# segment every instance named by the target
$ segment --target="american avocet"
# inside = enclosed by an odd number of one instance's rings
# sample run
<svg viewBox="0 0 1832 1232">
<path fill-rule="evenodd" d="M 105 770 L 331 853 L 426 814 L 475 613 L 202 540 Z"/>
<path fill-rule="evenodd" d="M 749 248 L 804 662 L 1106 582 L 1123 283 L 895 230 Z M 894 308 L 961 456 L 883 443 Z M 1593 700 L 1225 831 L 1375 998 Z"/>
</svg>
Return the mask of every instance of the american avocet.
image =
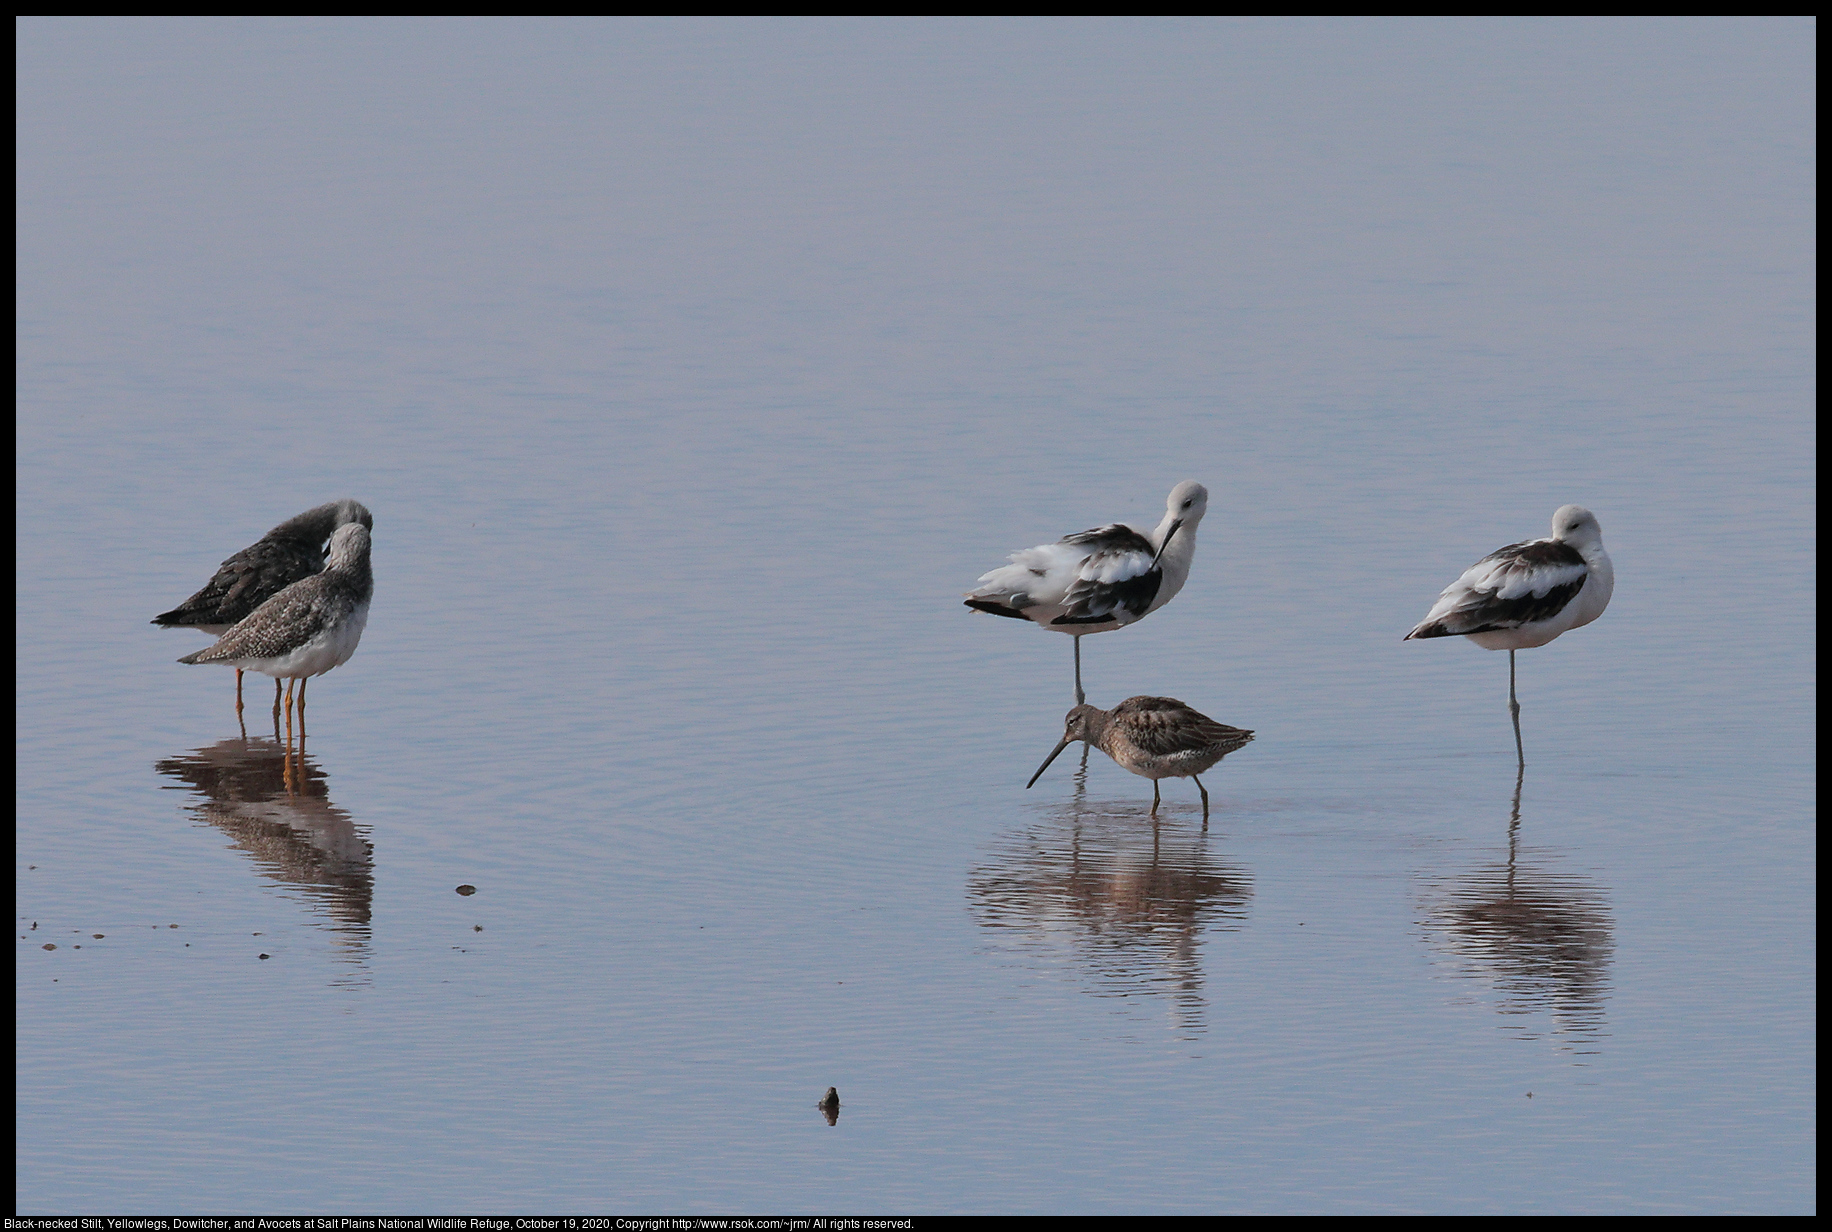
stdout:
<svg viewBox="0 0 1832 1232">
<path fill-rule="evenodd" d="M 1404 639 L 1464 636 L 1488 650 L 1508 649 L 1510 670 L 1509 708 L 1514 724 L 1519 762 L 1524 765 L 1515 682 L 1515 650 L 1543 646 L 1567 631 L 1592 622 L 1606 610 L 1613 591 L 1614 567 L 1603 545 L 1597 516 L 1579 505 L 1565 505 L 1553 515 L 1551 537 L 1508 545 L 1480 559 L 1444 590 L 1423 621 Z"/>
<path fill-rule="evenodd" d="M 1025 787 L 1030 788 L 1068 744 L 1079 739 L 1102 749 L 1118 764 L 1133 773 L 1154 780 L 1153 818 L 1160 803 L 1159 780 L 1165 777 L 1192 777 L 1201 792 L 1205 825 L 1209 815 L 1209 795 L 1197 776 L 1252 740 L 1255 733 L 1211 720 L 1177 699 L 1135 695 L 1107 711 L 1083 703 L 1067 713 L 1065 734 Z"/>
<path fill-rule="evenodd" d="M 1067 536 L 1059 541 L 1015 552 L 1008 558 L 1012 563 L 984 574 L 964 605 L 991 614 L 1025 620 L 1074 637 L 1077 704 L 1086 703 L 1081 681 L 1079 641 L 1085 635 L 1116 629 L 1134 622 L 1166 605 L 1184 586 L 1193 559 L 1197 528 L 1207 508 L 1208 491 L 1199 483 L 1184 481 L 1170 491 L 1163 520 L 1153 529 L 1116 523 Z"/>
<path fill-rule="evenodd" d="M 186 664 L 225 664 L 270 675 L 276 679 L 299 679 L 298 706 L 302 732 L 304 680 L 327 672 L 349 660 L 357 648 L 365 626 L 373 590 L 369 529 L 357 521 L 340 526 L 331 536 L 326 569 L 285 588 L 224 634 L 215 645 L 177 660 Z M 289 734 L 294 700 L 289 688 L 286 700 Z"/>
<path fill-rule="evenodd" d="M 347 499 L 320 505 L 279 524 L 257 541 L 224 561 L 208 584 L 175 608 L 152 619 L 151 623 L 168 628 L 189 627 L 217 638 L 286 587 L 324 570 L 324 543 L 341 524 L 358 523 L 372 531 L 372 515 L 361 503 Z M 242 712 L 242 670 L 237 668 L 237 712 Z M 278 714 L 280 684 L 276 678 L 275 710 Z"/>
</svg>

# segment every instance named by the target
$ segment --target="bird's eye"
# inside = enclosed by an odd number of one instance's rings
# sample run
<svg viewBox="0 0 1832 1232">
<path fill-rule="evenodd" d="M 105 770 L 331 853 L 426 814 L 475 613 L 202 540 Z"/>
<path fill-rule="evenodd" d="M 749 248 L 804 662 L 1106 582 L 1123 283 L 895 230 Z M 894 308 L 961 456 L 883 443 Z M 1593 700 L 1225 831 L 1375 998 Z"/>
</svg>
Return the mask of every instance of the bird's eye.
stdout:
<svg viewBox="0 0 1832 1232">
<path fill-rule="evenodd" d="M 1192 505 L 1193 501 L 1187 501 L 1187 500 L 1183 503 L 1182 508 L 1187 509 Z"/>
</svg>

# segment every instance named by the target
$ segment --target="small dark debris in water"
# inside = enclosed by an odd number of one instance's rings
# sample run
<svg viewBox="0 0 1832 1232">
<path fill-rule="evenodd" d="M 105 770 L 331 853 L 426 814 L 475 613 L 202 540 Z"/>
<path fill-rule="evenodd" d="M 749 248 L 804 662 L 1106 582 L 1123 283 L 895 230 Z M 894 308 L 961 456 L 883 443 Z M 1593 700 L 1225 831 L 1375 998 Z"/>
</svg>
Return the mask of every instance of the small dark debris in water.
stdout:
<svg viewBox="0 0 1832 1232">
<path fill-rule="evenodd" d="M 473 932 L 479 932 L 483 931 L 482 925 L 473 925 Z"/>
<path fill-rule="evenodd" d="M 168 924 L 168 928 L 173 929 L 179 928 L 179 925 L 175 923 Z"/>
<path fill-rule="evenodd" d="M 38 929 L 38 924 L 35 920 L 31 926 L 31 930 L 34 931 Z"/>
<path fill-rule="evenodd" d="M 45 943 L 42 947 L 43 950 L 50 951 L 54 950 L 58 947 L 53 943 Z"/>
<path fill-rule="evenodd" d="M 266 953 L 259 954 L 259 959 L 264 960 L 268 960 L 270 957 L 270 955 Z"/>
<path fill-rule="evenodd" d="M 264 934 L 260 932 L 256 932 L 251 934 L 253 936 L 259 936 Z"/>
<path fill-rule="evenodd" d="M 184 943 L 185 948 L 190 948 L 190 943 Z"/>
<path fill-rule="evenodd" d="M 37 866 L 35 865 L 29 865 L 28 868 L 32 870 L 35 870 Z"/>
<path fill-rule="evenodd" d="M 73 949 L 78 949 L 82 948 L 79 943 L 78 945 L 73 945 Z"/>
<path fill-rule="evenodd" d="M 456 887 L 456 893 L 462 896 L 471 896 L 477 892 L 475 885 L 466 884 L 462 884 Z"/>
<path fill-rule="evenodd" d="M 103 934 L 93 934 L 92 937 L 94 939 L 104 939 L 105 935 Z"/>
<path fill-rule="evenodd" d="M 1526 1097 L 1530 1099 L 1534 1097 L 1532 1092 L 1530 1091 L 1526 1093 Z"/>
<path fill-rule="evenodd" d="M 817 1106 L 826 1117 L 827 1123 L 831 1126 L 836 1124 L 841 1106 L 836 1087 L 829 1087 L 825 1095 Z"/>
</svg>

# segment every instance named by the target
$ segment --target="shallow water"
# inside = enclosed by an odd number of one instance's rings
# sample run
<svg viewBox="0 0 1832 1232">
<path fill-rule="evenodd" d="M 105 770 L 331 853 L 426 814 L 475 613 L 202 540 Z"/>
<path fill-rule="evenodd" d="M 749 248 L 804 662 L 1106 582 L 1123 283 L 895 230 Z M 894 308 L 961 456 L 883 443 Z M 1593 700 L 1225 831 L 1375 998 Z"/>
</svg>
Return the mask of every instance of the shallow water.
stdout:
<svg viewBox="0 0 1832 1232">
<path fill-rule="evenodd" d="M 21 26 L 17 1206 L 20 1211 L 1812 1211 L 1815 1194 L 1811 27 L 1798 22 L 356 22 L 28 21 Z M 1206 832 L 1192 783 L 1170 780 L 1154 827 L 1148 786 L 1096 753 L 1023 789 L 1073 701 L 1067 639 L 966 612 L 958 595 L 1009 551 L 1111 519 L 1150 523 L 1177 479 L 1212 490 L 1189 586 L 1150 620 L 1083 645 L 1091 701 L 1165 693 L 1258 735 L 1214 770 Z M 286 765 L 255 676 L 242 736 L 229 673 L 173 664 L 202 641 L 146 623 L 278 520 L 344 494 L 375 510 L 376 603 L 357 657 L 312 686 L 305 750 Z M 1501 655 L 1399 639 L 1459 570 L 1500 544 L 1539 535 L 1567 500 L 1597 511 L 1619 580 L 1604 618 L 1518 660 L 1528 766 L 1518 785 Z M 844 1104 L 831 1128 L 814 1105 L 830 1084 Z"/>
</svg>

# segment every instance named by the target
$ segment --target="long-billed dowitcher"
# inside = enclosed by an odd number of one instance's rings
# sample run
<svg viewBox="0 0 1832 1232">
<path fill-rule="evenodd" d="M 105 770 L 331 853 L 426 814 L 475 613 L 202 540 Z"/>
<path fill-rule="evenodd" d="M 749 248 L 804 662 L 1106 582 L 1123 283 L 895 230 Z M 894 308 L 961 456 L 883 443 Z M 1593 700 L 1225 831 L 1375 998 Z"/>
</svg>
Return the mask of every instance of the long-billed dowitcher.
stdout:
<svg viewBox="0 0 1832 1232">
<path fill-rule="evenodd" d="M 186 664 L 226 664 L 283 679 L 299 679 L 298 710 L 302 724 L 304 680 L 325 673 L 349 660 L 356 650 L 365 626 L 373 591 L 369 529 L 357 521 L 341 525 L 331 536 L 325 570 L 286 587 L 225 633 L 215 645 L 177 660 Z M 286 699 L 289 731 L 293 700 L 290 688 Z"/>
<path fill-rule="evenodd" d="M 1116 629 L 1137 621 L 1167 604 L 1185 585 L 1193 558 L 1197 528 L 1207 508 L 1208 492 L 1199 482 L 1183 481 L 1170 490 L 1163 519 L 1152 529 L 1116 523 L 1070 535 L 1058 541 L 1014 552 L 1010 564 L 981 575 L 978 587 L 966 595 L 965 606 L 984 612 L 1028 621 L 1074 637 L 1075 694 L 1078 705 L 1086 702 L 1081 680 L 1079 641 L 1085 635 Z"/>
<path fill-rule="evenodd" d="M 1209 795 L 1197 776 L 1252 740 L 1255 733 L 1214 721 L 1177 699 L 1139 695 L 1122 701 L 1109 712 L 1087 704 L 1076 705 L 1065 717 L 1065 734 L 1025 787 L 1032 786 L 1066 746 L 1077 740 L 1096 745 L 1127 771 L 1154 780 L 1153 817 L 1160 803 L 1159 780 L 1166 777 L 1192 777 L 1201 792 L 1205 824 L 1209 815 Z"/>
<path fill-rule="evenodd" d="M 168 628 L 189 627 L 217 638 L 288 586 L 324 570 L 324 544 L 339 526 L 353 522 L 373 530 L 371 511 L 355 500 L 345 499 L 317 506 L 277 525 L 259 540 L 224 560 L 210 582 L 178 606 L 153 618 L 151 623 Z M 242 711 L 242 669 L 237 668 L 237 711 Z M 278 708 L 280 684 L 276 678 L 276 712 Z"/>
<path fill-rule="evenodd" d="M 1520 763 L 1525 765 L 1515 686 L 1515 650 L 1546 645 L 1563 633 L 1594 621 L 1606 610 L 1613 592 L 1614 567 L 1603 545 L 1599 522 L 1591 510 L 1568 504 L 1555 511 L 1551 537 L 1508 545 L 1480 559 L 1444 590 L 1423 621 L 1408 633 L 1405 640 L 1462 635 L 1488 650 L 1508 649 L 1510 670 L 1509 703 Z"/>
</svg>

